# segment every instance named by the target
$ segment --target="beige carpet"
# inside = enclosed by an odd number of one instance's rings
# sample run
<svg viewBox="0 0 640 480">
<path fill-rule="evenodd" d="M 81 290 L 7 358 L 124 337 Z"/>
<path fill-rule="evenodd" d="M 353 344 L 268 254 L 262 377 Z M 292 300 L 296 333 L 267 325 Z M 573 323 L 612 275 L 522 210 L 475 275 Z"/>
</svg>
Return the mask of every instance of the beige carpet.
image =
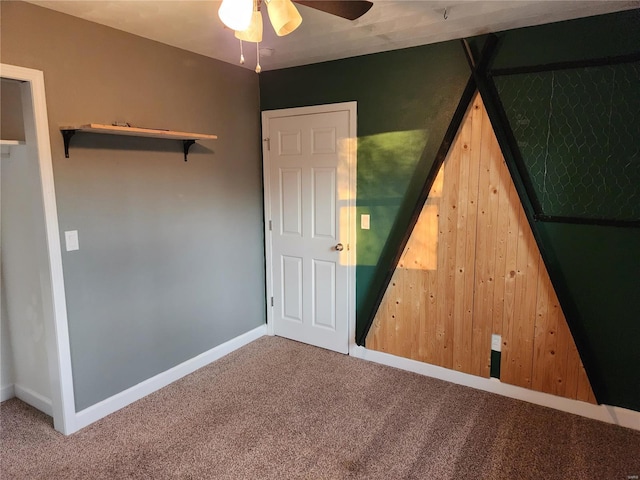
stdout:
<svg viewBox="0 0 640 480">
<path fill-rule="evenodd" d="M 15 399 L 1 403 L 0 475 L 1 479 L 290 479 L 547 479 L 624 479 L 640 474 L 640 432 L 594 421 L 355 359 L 279 338 L 265 337 L 251 344 L 67 438 L 53 430 L 50 419 Z"/>
</svg>

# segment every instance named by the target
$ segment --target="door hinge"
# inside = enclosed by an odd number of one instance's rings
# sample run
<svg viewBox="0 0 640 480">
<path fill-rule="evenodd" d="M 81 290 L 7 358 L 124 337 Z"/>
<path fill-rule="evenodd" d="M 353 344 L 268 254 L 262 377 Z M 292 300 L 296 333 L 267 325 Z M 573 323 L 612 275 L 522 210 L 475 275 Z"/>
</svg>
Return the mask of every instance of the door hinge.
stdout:
<svg viewBox="0 0 640 480">
<path fill-rule="evenodd" d="M 269 220 L 269 231 L 272 231 L 272 220 Z"/>
<path fill-rule="evenodd" d="M 274 305 L 274 297 L 272 296 L 270 301 L 271 305 L 272 308 Z"/>
<path fill-rule="evenodd" d="M 267 143 L 266 144 L 267 151 L 270 151 L 270 138 L 264 138 L 263 141 Z"/>
</svg>

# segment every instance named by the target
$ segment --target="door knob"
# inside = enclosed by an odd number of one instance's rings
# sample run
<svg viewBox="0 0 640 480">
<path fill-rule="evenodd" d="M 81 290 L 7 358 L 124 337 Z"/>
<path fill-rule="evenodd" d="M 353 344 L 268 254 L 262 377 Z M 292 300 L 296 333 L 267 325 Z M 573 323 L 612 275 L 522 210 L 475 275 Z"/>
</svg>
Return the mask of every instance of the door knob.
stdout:
<svg viewBox="0 0 640 480">
<path fill-rule="evenodd" d="M 342 251 L 344 248 L 342 244 L 340 243 L 339 243 L 335 246 L 335 250 L 338 251 Z"/>
</svg>

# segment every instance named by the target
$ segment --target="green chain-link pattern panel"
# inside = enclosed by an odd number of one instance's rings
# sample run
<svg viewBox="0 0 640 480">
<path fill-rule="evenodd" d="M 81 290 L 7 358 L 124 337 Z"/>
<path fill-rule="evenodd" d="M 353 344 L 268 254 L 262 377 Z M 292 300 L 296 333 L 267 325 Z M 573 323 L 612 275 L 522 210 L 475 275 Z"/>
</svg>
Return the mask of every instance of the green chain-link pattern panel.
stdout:
<svg viewBox="0 0 640 480">
<path fill-rule="evenodd" d="M 503 105 L 542 210 L 542 215 L 622 221 L 640 221 L 640 61 L 623 64 L 500 76 L 494 78 Z"/>
</svg>

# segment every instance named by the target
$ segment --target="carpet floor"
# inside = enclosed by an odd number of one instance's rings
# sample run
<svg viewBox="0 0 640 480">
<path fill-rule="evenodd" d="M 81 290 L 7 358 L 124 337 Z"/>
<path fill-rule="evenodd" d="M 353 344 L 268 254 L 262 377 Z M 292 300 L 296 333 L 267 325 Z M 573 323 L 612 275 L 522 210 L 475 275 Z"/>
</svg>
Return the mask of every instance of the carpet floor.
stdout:
<svg viewBox="0 0 640 480">
<path fill-rule="evenodd" d="M 53 430 L 51 419 L 14 398 L 0 405 L 0 477 L 4 479 L 410 479 L 567 479 L 626 480 L 640 474 L 640 432 L 635 431 L 371 363 L 276 337 L 264 337 L 66 438 Z"/>
</svg>

